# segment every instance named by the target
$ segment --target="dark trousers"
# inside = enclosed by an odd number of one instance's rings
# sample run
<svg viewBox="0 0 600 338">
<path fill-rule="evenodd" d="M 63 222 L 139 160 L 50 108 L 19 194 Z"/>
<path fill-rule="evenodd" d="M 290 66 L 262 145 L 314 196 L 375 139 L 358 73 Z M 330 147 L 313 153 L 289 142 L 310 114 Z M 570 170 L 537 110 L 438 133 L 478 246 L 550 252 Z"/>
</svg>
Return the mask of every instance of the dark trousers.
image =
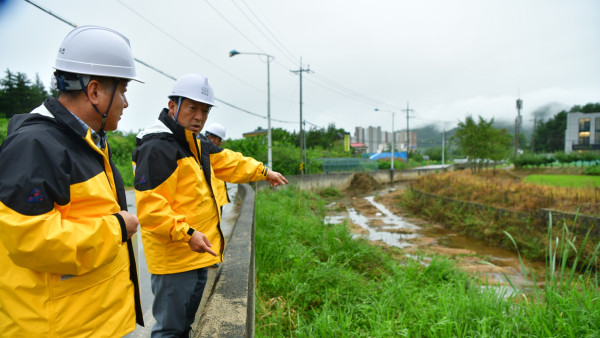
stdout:
<svg viewBox="0 0 600 338">
<path fill-rule="evenodd" d="M 200 304 L 207 279 L 208 268 L 202 268 L 185 272 L 162 275 L 151 275 L 151 288 L 154 295 L 154 299 L 152 307 L 153 315 L 157 323 L 152 328 L 151 337 L 188 337 L 198 309 Z"/>
</svg>

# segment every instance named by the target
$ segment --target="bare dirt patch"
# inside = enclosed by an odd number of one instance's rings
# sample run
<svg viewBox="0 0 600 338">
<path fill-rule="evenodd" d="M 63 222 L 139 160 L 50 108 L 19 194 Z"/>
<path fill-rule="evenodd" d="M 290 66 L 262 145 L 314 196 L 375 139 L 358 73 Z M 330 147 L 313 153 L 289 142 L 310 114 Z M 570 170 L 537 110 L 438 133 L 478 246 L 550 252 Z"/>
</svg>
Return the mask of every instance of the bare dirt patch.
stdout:
<svg viewBox="0 0 600 338">
<path fill-rule="evenodd" d="M 401 260 L 406 259 L 406 255 L 410 255 L 422 257 L 429 257 L 433 255 L 443 255 L 456 262 L 456 266 L 471 275 L 492 284 L 505 284 L 504 274 L 517 278 L 520 273 L 514 266 L 493 264 L 485 259 L 486 255 L 482 255 L 468 247 L 463 248 L 449 247 L 440 243 L 440 239 L 451 231 L 441 225 L 432 223 L 428 221 L 408 216 L 401 206 L 401 196 L 405 190 L 405 186 L 400 186 L 393 189 L 389 188 L 385 191 L 385 188 L 360 194 L 348 194 L 336 203 L 337 205 L 355 209 L 356 212 L 370 219 L 367 223 L 371 228 L 387 232 L 404 234 L 419 233 L 417 237 L 404 240 L 411 245 L 400 249 L 389 246 L 381 241 L 369 241 L 374 245 L 385 248 L 391 252 L 399 252 L 394 256 Z M 376 194 L 375 202 L 383 205 L 393 213 L 408 222 L 420 226 L 421 230 L 395 229 L 381 229 L 381 227 L 392 226 L 378 217 L 382 216 L 380 211 L 363 197 Z M 353 234 L 368 235 L 369 231 L 355 224 L 350 219 L 347 223 Z"/>
<path fill-rule="evenodd" d="M 382 185 L 377 182 L 370 174 L 364 173 L 359 172 L 359 173 L 354 174 L 350 186 L 346 191 L 346 193 L 353 196 L 367 194 L 367 193 L 376 191 L 381 189 Z"/>
</svg>

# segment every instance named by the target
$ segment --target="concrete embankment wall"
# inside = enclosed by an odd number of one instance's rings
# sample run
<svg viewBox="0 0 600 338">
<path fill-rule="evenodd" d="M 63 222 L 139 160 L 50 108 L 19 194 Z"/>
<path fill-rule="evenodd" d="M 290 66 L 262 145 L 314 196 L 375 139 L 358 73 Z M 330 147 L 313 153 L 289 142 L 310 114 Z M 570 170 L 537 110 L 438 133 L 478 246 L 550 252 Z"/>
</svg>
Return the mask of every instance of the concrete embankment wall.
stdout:
<svg viewBox="0 0 600 338">
<path fill-rule="evenodd" d="M 335 188 L 339 190 L 344 190 L 350 187 L 355 172 L 345 172 L 343 173 L 320 174 L 310 175 L 300 175 L 286 176 L 289 182 L 289 184 L 303 190 L 317 191 L 326 188 Z M 418 168 L 420 169 L 400 170 L 382 170 L 365 172 L 370 175 L 380 184 L 388 184 L 415 179 L 421 176 L 441 171 L 445 171 L 446 169 L 437 169 Z M 269 186 L 266 181 L 261 181 L 256 183 L 259 190 Z"/>
</svg>

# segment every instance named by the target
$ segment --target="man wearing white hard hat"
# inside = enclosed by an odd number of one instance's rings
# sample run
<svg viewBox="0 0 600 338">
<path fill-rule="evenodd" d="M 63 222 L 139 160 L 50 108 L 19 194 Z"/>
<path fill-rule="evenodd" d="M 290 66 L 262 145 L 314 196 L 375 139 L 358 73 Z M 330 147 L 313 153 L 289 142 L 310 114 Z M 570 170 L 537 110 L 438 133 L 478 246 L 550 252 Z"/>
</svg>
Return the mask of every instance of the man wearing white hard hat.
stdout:
<svg viewBox="0 0 600 338">
<path fill-rule="evenodd" d="M 214 177 L 233 183 L 245 183 L 250 181 L 267 180 L 272 186 L 289 183 L 280 173 L 272 171 L 262 163 L 236 152 L 218 147 L 209 142 L 204 142 L 197 139 L 214 104 L 214 93 L 206 77 L 195 73 L 182 76 L 176 82 L 169 97 L 168 106 L 161 111 L 155 124 L 139 133 L 137 137 L 138 144 L 133 154 L 135 169 L 134 183 L 138 217 L 140 221 L 142 238 L 148 269 L 151 274 L 151 285 L 154 296 L 153 313 L 156 323 L 152 330 L 152 337 L 184 337 L 189 334 L 205 287 L 208 267 L 222 262 L 224 239 L 220 227 L 221 214 L 215 196 Z"/>
<path fill-rule="evenodd" d="M 211 124 L 207 126 L 205 130 L 205 134 L 209 139 L 211 142 L 220 147 L 222 143 L 223 140 L 225 139 L 226 131 L 225 127 L 218 123 L 211 123 Z"/>
<path fill-rule="evenodd" d="M 12 337 L 120 337 L 136 329 L 136 321 L 143 326 L 136 269 L 130 238 L 137 231 L 138 221 L 136 216 L 127 212 L 124 187 L 121 175 L 112 161 L 105 133 L 116 129 L 120 118 L 128 104 L 125 94 L 128 82 L 137 78 L 129 40 L 114 30 L 96 26 L 82 26 L 73 30 L 65 37 L 57 53 L 54 78 L 59 94 L 58 98 L 50 98 L 29 114 L 14 115 L 9 124 L 8 133 L 0 149 L 0 283 L 0 335 Z"/>
</svg>

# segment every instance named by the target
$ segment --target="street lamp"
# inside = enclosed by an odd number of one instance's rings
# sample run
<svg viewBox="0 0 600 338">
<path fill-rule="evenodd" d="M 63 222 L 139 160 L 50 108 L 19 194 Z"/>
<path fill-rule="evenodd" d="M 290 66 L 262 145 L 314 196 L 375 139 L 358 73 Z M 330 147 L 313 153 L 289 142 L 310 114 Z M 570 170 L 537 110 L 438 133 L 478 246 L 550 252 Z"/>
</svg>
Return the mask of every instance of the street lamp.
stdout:
<svg viewBox="0 0 600 338">
<path fill-rule="evenodd" d="M 268 167 L 272 170 L 272 147 L 271 126 L 271 122 L 270 87 L 270 62 L 275 58 L 269 54 L 263 53 L 239 52 L 235 50 L 231 50 L 228 55 L 231 57 L 242 54 L 252 55 L 267 56 L 267 79 L 268 99 L 267 104 L 268 108 L 267 112 L 268 128 Z"/>
<path fill-rule="evenodd" d="M 377 111 L 388 112 L 392 113 L 392 136 L 391 155 L 391 169 L 393 172 L 394 168 L 394 149 L 395 137 L 394 124 L 394 120 L 395 112 L 391 111 L 379 110 L 381 109 L 375 108 L 374 111 Z"/>
</svg>

